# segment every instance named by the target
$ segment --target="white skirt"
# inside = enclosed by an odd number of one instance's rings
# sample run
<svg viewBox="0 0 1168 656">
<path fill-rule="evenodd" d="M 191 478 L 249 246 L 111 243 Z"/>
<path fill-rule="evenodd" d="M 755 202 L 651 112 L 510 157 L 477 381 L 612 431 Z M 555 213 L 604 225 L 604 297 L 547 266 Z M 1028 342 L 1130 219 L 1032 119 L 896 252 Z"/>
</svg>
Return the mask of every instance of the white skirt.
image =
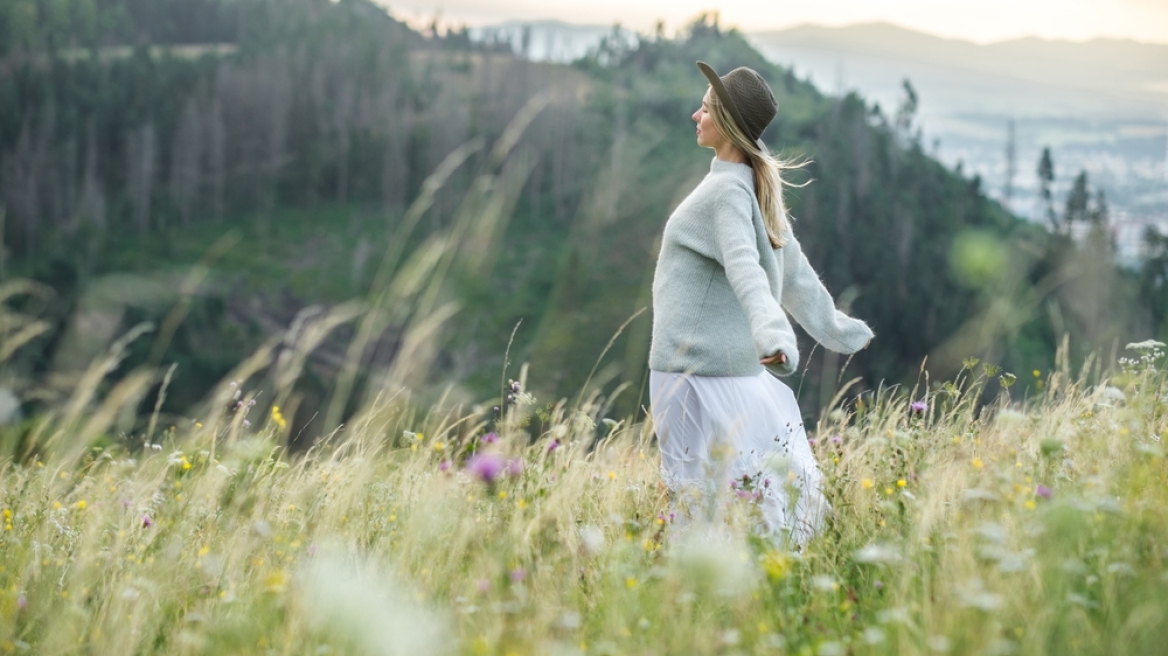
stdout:
<svg viewBox="0 0 1168 656">
<path fill-rule="evenodd" d="M 676 524 L 715 520 L 726 498 L 738 498 L 757 505 L 761 515 L 760 532 L 784 546 L 801 547 L 821 530 L 830 506 L 822 492 L 822 476 L 809 445 L 795 396 L 789 387 L 766 371 L 751 377 L 710 377 L 652 371 L 650 378 L 652 414 L 658 438 L 663 479 L 671 491 Z"/>
</svg>

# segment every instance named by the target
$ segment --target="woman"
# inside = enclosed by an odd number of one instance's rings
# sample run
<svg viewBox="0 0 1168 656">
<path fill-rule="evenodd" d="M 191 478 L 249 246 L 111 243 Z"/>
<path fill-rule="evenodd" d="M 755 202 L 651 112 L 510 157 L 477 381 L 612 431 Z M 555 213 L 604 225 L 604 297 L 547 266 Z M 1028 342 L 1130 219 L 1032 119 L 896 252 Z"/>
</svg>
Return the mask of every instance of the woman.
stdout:
<svg viewBox="0 0 1168 656">
<path fill-rule="evenodd" d="M 795 372 L 800 358 L 787 311 L 819 342 L 831 350 L 849 354 L 867 346 L 873 334 L 866 324 L 836 311 L 832 298 L 808 263 L 790 229 L 782 197 L 784 162 L 770 155 L 760 138 L 778 109 L 770 87 L 757 72 L 741 66 L 721 78 L 705 62 L 697 63 L 711 84 L 694 118 L 698 145 L 716 151 L 709 174 L 670 216 L 665 229 L 653 286 L 654 319 L 650 359 L 652 412 L 660 446 L 663 477 L 672 494 L 679 522 L 717 514 L 719 491 L 733 488 L 760 507 L 763 533 L 778 541 L 801 547 L 820 529 L 829 506 L 821 491 L 822 476 L 811 452 L 792 390 L 764 369 L 765 365 L 781 376 Z"/>
</svg>

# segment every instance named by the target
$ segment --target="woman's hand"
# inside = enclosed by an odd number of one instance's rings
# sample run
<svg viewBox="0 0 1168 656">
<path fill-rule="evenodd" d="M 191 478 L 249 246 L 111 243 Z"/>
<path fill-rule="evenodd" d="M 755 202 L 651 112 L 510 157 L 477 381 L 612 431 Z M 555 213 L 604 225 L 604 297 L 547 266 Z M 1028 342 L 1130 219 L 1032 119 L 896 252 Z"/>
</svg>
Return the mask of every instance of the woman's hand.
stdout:
<svg viewBox="0 0 1168 656">
<path fill-rule="evenodd" d="M 761 359 L 759 363 L 763 365 L 784 364 L 787 362 L 787 356 L 780 351 L 771 356 Z"/>
</svg>

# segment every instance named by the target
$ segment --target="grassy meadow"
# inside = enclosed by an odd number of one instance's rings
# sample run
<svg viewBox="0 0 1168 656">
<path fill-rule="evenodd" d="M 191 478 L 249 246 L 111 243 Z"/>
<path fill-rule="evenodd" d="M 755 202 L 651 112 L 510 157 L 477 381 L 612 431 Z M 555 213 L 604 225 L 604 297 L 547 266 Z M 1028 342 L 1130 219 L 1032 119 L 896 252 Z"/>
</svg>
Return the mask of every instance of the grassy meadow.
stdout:
<svg viewBox="0 0 1168 656">
<path fill-rule="evenodd" d="M 812 437 L 835 512 L 826 531 L 799 553 L 750 537 L 752 503 L 727 492 L 715 533 L 673 531 L 650 425 L 607 421 L 604 397 L 546 406 L 520 391 L 502 411 L 435 407 L 422 413 L 402 393 L 377 399 L 338 436 L 294 457 L 284 451 L 287 423 L 280 408 L 251 403 L 261 391 L 227 383 L 205 416 L 169 426 L 151 424 L 146 442 L 96 439 L 95 427 L 118 389 L 93 411 L 68 404 L 29 434 L 6 433 L 0 495 L 4 524 L 0 545 L 0 647 L 5 653 L 168 654 L 1125 654 L 1159 653 L 1168 635 L 1168 467 L 1161 439 L 1168 428 L 1162 353 L 1153 343 L 1133 347 L 1116 367 L 1032 372 L 1042 383 L 1039 397 L 982 402 L 985 383 L 1012 376 L 971 360 L 959 379 L 910 394 L 890 389 L 831 408 Z M 66 431 L 91 439 L 66 442 Z"/>
</svg>

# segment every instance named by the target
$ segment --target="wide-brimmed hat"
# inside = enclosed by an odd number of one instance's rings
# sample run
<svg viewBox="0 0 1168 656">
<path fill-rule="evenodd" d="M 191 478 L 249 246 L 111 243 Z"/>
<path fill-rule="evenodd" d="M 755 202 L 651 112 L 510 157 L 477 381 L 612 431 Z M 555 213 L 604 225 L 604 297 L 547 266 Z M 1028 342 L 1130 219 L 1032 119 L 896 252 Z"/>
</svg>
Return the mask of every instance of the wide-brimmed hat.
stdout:
<svg viewBox="0 0 1168 656">
<path fill-rule="evenodd" d="M 777 103 L 769 86 L 759 73 L 747 67 L 739 67 L 720 77 L 707 63 L 698 60 L 697 66 L 707 78 L 722 104 L 726 106 L 737 125 L 753 141 L 758 142 L 766 128 L 777 113 Z"/>
</svg>

